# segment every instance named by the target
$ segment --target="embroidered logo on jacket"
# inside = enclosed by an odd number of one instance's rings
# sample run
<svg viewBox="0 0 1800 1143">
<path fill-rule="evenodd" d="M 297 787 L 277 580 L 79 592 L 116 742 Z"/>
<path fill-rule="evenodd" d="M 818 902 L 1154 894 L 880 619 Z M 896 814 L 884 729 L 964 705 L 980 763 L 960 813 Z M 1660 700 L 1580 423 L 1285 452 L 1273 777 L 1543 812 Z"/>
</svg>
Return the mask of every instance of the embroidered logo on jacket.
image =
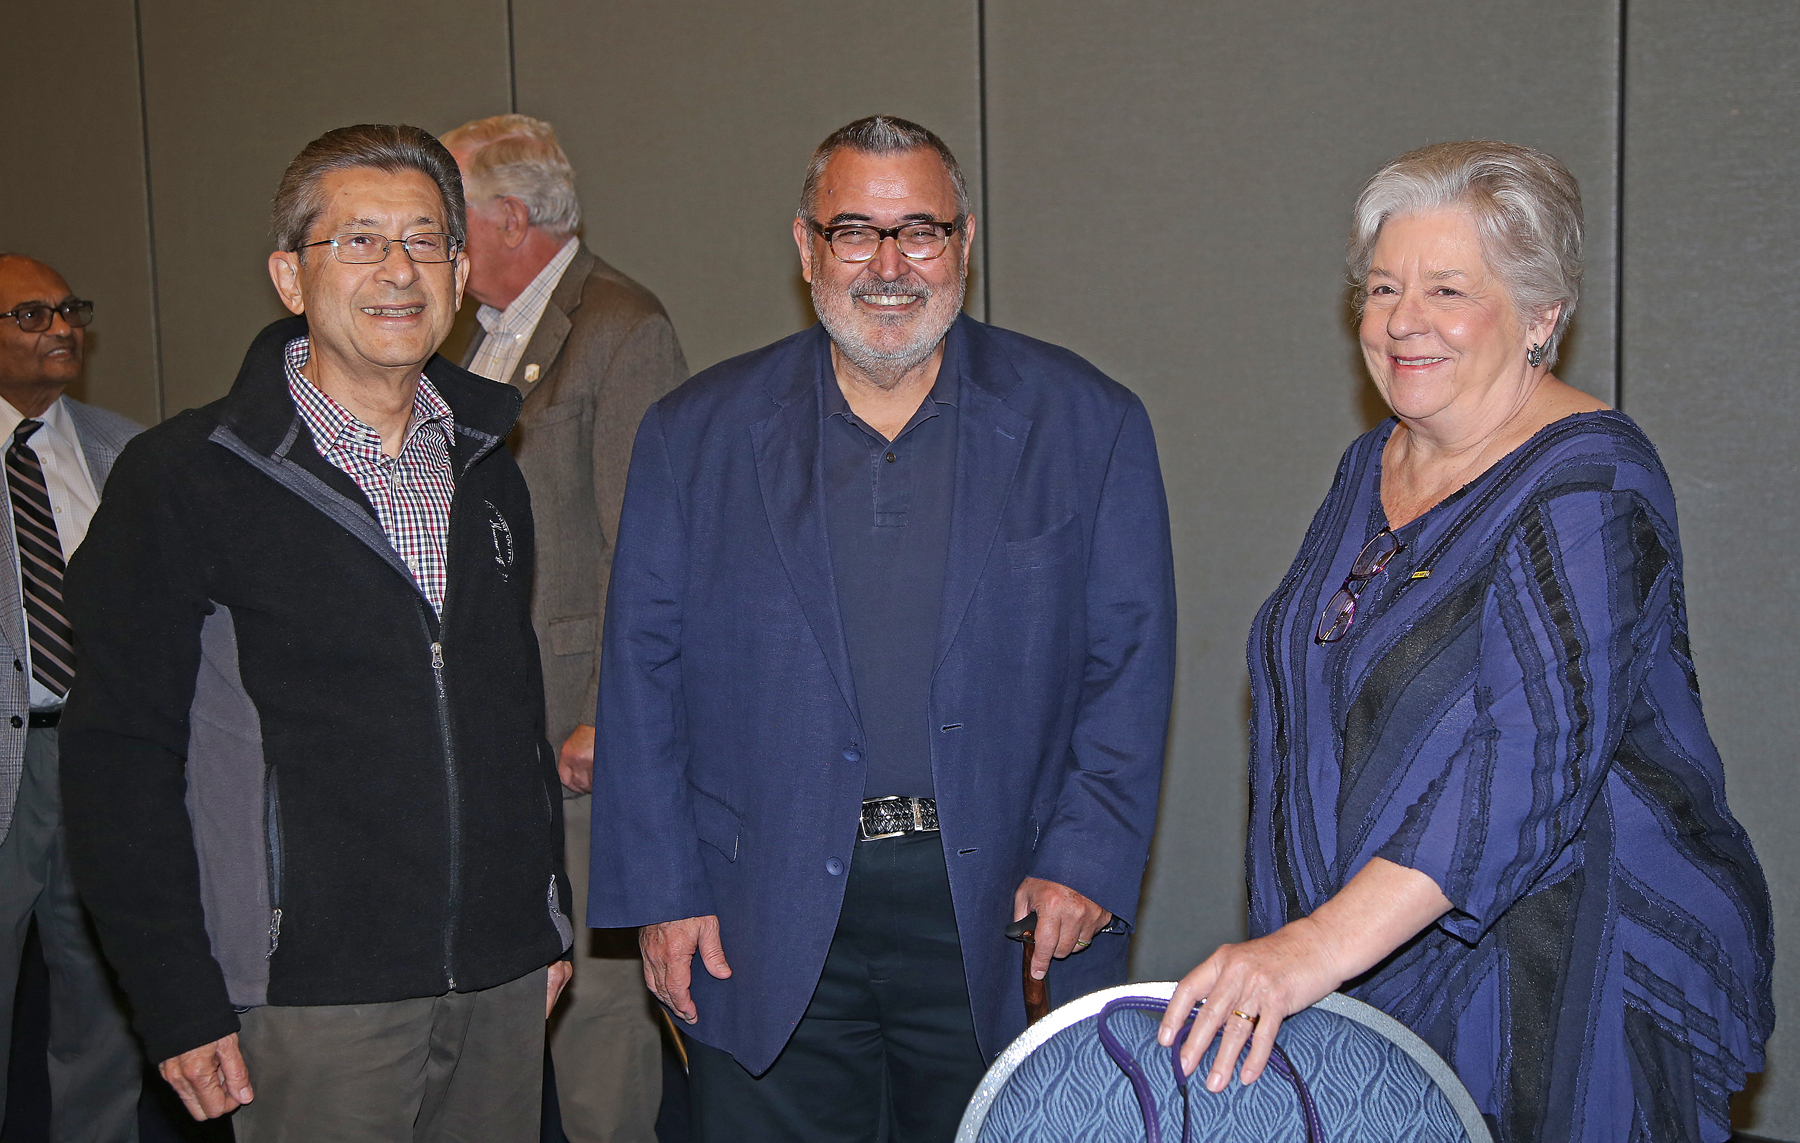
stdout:
<svg viewBox="0 0 1800 1143">
<path fill-rule="evenodd" d="M 489 512 L 489 525 L 495 551 L 494 557 L 502 579 L 508 579 L 510 570 L 516 560 L 516 550 L 512 531 L 504 516 L 491 501 L 483 501 Z"/>
</svg>

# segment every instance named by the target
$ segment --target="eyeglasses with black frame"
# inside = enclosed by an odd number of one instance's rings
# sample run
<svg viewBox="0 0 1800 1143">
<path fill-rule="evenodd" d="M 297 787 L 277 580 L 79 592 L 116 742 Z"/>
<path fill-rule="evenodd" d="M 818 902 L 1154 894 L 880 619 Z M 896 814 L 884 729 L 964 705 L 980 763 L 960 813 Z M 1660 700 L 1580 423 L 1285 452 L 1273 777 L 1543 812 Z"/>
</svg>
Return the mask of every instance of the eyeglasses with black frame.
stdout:
<svg viewBox="0 0 1800 1143">
<path fill-rule="evenodd" d="M 809 219 L 810 227 L 825 240 L 833 256 L 842 262 L 854 264 L 868 262 L 874 258 L 884 240 L 893 238 L 902 255 L 911 261 L 929 261 L 942 255 L 947 247 L 949 237 L 957 232 L 961 224 L 959 219 L 946 222 L 934 221 L 913 221 L 891 228 L 881 228 L 868 223 L 850 223 L 827 226 Z"/>
<path fill-rule="evenodd" d="M 19 305 L 9 312 L 0 314 L 0 319 L 13 318 L 24 333 L 37 333 L 47 331 L 54 324 L 54 315 L 61 314 L 68 325 L 73 328 L 82 328 L 91 323 L 94 305 L 92 301 L 71 297 L 56 305 L 40 302 L 30 302 Z"/>
<path fill-rule="evenodd" d="M 1323 609 L 1315 635 L 1315 644 L 1328 644 L 1342 639 L 1354 623 L 1359 597 L 1368 582 L 1383 571 L 1389 562 L 1405 548 L 1389 527 L 1384 527 L 1367 542 L 1354 561 L 1350 573 Z"/>
<path fill-rule="evenodd" d="M 337 261 L 347 264 L 376 264 L 385 260 L 393 244 L 400 243 L 414 263 L 427 264 L 452 262 L 461 246 L 449 233 L 424 232 L 407 236 L 403 239 L 391 239 L 378 233 L 354 232 L 338 235 L 328 239 L 302 244 L 295 248 L 296 252 L 311 247 L 330 245 Z"/>
</svg>

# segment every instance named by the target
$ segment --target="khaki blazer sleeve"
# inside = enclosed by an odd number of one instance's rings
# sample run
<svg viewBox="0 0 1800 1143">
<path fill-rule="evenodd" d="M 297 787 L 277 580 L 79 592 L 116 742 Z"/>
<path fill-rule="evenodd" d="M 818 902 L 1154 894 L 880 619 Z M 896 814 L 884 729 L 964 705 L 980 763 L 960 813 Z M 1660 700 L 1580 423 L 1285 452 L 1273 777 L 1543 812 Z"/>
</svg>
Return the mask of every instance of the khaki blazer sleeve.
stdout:
<svg viewBox="0 0 1800 1143">
<path fill-rule="evenodd" d="M 649 291 L 582 249 L 565 273 L 509 380 L 526 395 L 512 445 L 531 492 L 538 545 L 531 617 L 539 639 L 545 680 L 548 736 L 557 747 L 576 726 L 594 722 L 597 701 L 600 639 L 614 543 L 634 436 L 647 408 L 686 378 L 686 363 L 666 311 Z"/>
<path fill-rule="evenodd" d="M 597 617 L 603 617 L 610 578 L 612 548 L 617 534 L 632 446 L 639 425 L 648 407 L 687 378 L 687 366 L 671 323 L 661 309 L 638 320 L 619 344 L 596 396 L 592 452 L 594 504 L 600 523 L 606 557 L 595 562 L 594 597 Z M 582 709 L 589 713 L 583 723 L 590 723 L 597 705 L 602 623 L 598 619 L 593 627 L 592 666 L 582 700 Z"/>
</svg>

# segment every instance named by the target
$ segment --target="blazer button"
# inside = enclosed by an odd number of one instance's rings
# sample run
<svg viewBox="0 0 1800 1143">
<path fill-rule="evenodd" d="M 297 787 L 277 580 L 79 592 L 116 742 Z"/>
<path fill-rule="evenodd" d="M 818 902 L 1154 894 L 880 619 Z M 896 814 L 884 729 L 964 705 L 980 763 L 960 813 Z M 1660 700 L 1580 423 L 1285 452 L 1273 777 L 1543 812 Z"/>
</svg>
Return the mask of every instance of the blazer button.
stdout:
<svg viewBox="0 0 1800 1143">
<path fill-rule="evenodd" d="M 825 866 L 826 870 L 830 875 L 837 876 L 842 874 L 844 870 L 844 865 L 838 858 L 834 857 L 827 860 Z M 18 720 L 15 716 L 14 722 L 17 726 Z"/>
<path fill-rule="evenodd" d="M 15 659 L 13 665 L 16 671 L 23 671 L 22 661 Z"/>
<path fill-rule="evenodd" d="M 10 725 L 14 728 L 20 728 L 23 724 L 23 719 L 19 716 L 15 715 L 10 717 Z"/>
<path fill-rule="evenodd" d="M 862 754 L 856 747 L 850 747 L 842 750 L 842 755 L 845 760 L 852 763 L 859 762 L 864 758 Z"/>
</svg>

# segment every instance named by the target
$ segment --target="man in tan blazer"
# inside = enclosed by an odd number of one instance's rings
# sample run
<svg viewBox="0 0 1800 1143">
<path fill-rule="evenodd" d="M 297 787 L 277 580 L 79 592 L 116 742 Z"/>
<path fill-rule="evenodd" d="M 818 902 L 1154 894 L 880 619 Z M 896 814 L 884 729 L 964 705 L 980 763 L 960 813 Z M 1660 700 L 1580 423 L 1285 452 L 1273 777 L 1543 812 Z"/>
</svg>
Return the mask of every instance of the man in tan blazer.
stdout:
<svg viewBox="0 0 1800 1143">
<path fill-rule="evenodd" d="M 662 1083 L 659 1033 L 643 982 L 634 935 L 585 929 L 589 825 L 601 621 L 633 437 L 647 407 L 687 377 L 686 364 L 670 322 L 657 297 L 589 252 L 576 234 L 581 219 L 573 172 L 549 124 L 518 114 L 468 122 L 441 137 L 461 166 L 468 205 L 469 292 L 480 304 L 478 332 L 462 363 L 472 371 L 520 387 L 526 398 L 511 444 L 531 492 L 538 541 L 532 613 L 543 662 L 549 737 L 559 745 L 567 851 L 576 909 L 575 973 L 549 1034 L 564 1128 L 571 1143 L 652 1143 Z"/>
</svg>

